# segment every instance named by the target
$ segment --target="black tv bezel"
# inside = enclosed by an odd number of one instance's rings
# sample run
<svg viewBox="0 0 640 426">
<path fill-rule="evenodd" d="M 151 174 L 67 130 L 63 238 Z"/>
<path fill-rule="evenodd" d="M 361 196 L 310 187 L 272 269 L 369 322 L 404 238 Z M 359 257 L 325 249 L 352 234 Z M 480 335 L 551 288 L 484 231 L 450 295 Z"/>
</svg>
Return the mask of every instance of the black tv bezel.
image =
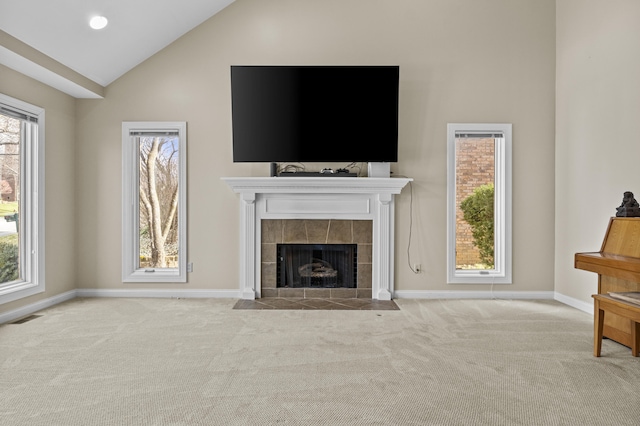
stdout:
<svg viewBox="0 0 640 426">
<path fill-rule="evenodd" d="M 231 65 L 232 117 L 232 141 L 233 145 L 232 154 L 234 163 L 338 163 L 373 162 L 394 162 L 398 161 L 399 99 L 399 65 L 394 65 Z M 394 88 L 395 92 L 395 136 L 391 142 L 392 147 L 382 154 L 367 148 L 376 148 L 375 141 L 373 146 L 364 146 L 365 142 L 361 141 L 358 145 L 363 147 L 359 151 L 357 158 L 347 158 L 335 153 L 328 155 L 315 155 L 310 158 L 292 154 L 292 156 L 256 157 L 238 156 L 234 127 L 233 117 L 234 93 L 233 80 L 234 70 L 239 68 L 300 69 L 355 69 L 359 71 L 378 69 L 395 70 Z M 388 155 L 389 151 L 392 151 L 392 155 Z M 387 140 L 384 144 L 390 144 Z"/>
</svg>

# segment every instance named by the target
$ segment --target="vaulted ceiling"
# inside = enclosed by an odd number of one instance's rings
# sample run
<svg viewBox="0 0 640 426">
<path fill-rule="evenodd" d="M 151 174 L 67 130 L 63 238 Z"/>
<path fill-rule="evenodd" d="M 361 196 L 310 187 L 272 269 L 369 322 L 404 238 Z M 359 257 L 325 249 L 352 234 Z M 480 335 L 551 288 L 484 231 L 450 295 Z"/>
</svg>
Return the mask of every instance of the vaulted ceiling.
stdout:
<svg viewBox="0 0 640 426">
<path fill-rule="evenodd" d="M 100 98 L 103 88 L 125 73 L 229 5 L 235 0 L 15 0 L 0 3 L 0 63 L 79 98 Z M 100 15 L 108 19 L 108 26 L 100 31 L 89 27 L 90 17 Z"/>
</svg>

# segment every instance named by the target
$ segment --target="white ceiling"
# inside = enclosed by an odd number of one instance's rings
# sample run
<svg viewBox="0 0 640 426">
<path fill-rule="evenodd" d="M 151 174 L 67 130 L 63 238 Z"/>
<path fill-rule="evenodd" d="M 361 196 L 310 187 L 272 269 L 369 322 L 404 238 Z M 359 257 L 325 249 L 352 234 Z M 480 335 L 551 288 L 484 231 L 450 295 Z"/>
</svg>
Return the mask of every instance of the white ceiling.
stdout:
<svg viewBox="0 0 640 426">
<path fill-rule="evenodd" d="M 235 0 L 0 0 L 0 29 L 10 35 L 100 85 L 106 86 L 140 63 L 229 5 Z M 44 69 L 4 47 L 0 45 L 0 63 L 24 73 L 56 87 L 65 82 L 56 82 L 61 76 L 50 75 L 52 70 Z M 95 15 L 102 15 L 108 18 L 109 24 L 104 30 L 93 30 L 88 26 L 89 18 Z"/>
</svg>

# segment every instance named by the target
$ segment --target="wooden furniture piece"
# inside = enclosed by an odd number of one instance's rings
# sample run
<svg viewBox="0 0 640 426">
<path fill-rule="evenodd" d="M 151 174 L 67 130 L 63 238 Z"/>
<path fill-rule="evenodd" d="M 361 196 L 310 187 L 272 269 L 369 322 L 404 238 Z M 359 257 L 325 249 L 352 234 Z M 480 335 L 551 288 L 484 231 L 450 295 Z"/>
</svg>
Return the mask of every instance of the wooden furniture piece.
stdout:
<svg viewBox="0 0 640 426">
<path fill-rule="evenodd" d="M 619 292 L 640 291 L 640 218 L 612 217 L 609 222 L 600 252 L 575 253 L 574 268 L 598 273 L 598 294 L 606 294 L 610 292 Z M 632 346 L 632 325 L 630 320 L 615 312 L 609 312 L 603 322 L 603 336 L 630 347 Z"/>
<path fill-rule="evenodd" d="M 607 295 L 599 294 L 592 295 L 594 299 L 594 356 L 599 357 L 601 352 L 605 314 L 614 314 L 619 317 L 627 319 L 630 323 L 631 345 L 630 344 L 632 356 L 638 357 L 640 350 L 640 327 L 638 324 L 640 321 L 640 305 L 617 299 Z"/>
</svg>

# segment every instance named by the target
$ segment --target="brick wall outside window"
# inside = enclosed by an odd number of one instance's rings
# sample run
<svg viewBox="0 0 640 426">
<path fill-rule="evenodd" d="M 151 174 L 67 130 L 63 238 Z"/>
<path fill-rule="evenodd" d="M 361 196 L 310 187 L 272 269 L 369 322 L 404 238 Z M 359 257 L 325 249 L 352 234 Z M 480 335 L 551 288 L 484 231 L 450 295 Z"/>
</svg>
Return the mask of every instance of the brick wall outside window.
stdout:
<svg viewBox="0 0 640 426">
<path fill-rule="evenodd" d="M 474 189 L 482 185 L 494 182 L 495 170 L 495 144 L 493 138 L 462 138 L 456 140 L 456 261 L 456 269 L 480 264 L 479 252 L 473 243 L 471 228 L 463 218 L 463 213 L 459 206 L 461 202 L 473 193 Z"/>
</svg>

